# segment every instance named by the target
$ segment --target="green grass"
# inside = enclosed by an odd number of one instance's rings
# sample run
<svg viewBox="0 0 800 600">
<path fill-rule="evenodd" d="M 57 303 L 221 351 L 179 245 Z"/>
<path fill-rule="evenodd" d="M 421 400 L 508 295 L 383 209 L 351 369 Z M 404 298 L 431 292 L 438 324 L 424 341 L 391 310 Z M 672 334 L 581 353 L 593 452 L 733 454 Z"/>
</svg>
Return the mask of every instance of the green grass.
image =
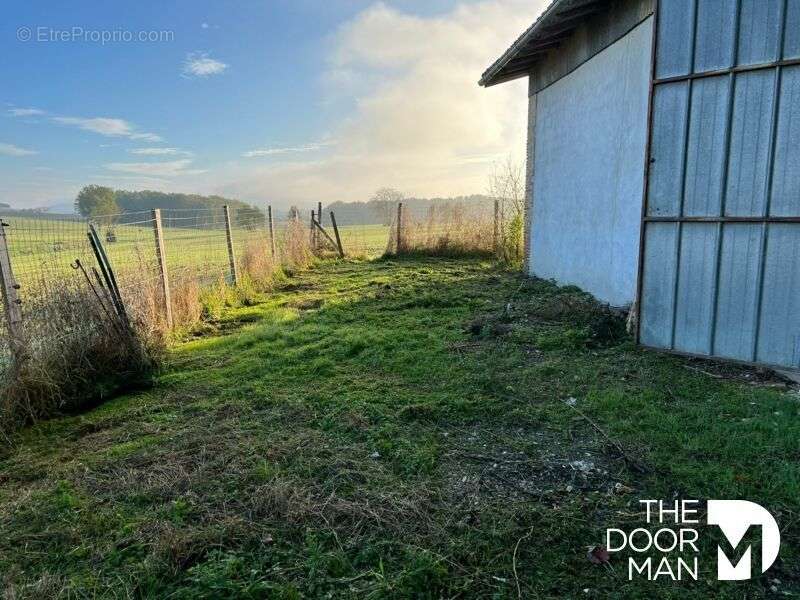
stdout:
<svg viewBox="0 0 800 600">
<path fill-rule="evenodd" d="M 800 594 L 798 506 L 800 495 L 800 424 L 797 394 L 771 382 L 753 385 L 742 371 L 641 351 L 625 338 L 609 342 L 597 337 L 599 319 L 578 292 L 500 272 L 480 260 L 419 259 L 328 263 L 292 278 L 258 304 L 224 312 L 213 335 L 187 340 L 171 351 L 169 363 L 152 389 L 116 399 L 86 414 L 43 422 L 20 433 L 16 446 L 0 462 L 0 572 L 19 597 L 63 597 L 276 598 L 517 598 L 527 598 L 746 598 Z M 589 563 L 586 549 L 603 541 L 605 528 L 639 526 L 639 498 L 741 498 L 759 502 L 774 514 L 782 529 L 782 556 L 767 574 L 745 583 L 713 584 L 714 554 L 706 554 L 701 583 L 676 585 L 627 581 L 625 561 L 614 554 L 611 569 Z M 578 459 L 594 466 L 585 476 L 569 466 Z M 563 401 L 568 398 L 614 442 Z"/>
</svg>

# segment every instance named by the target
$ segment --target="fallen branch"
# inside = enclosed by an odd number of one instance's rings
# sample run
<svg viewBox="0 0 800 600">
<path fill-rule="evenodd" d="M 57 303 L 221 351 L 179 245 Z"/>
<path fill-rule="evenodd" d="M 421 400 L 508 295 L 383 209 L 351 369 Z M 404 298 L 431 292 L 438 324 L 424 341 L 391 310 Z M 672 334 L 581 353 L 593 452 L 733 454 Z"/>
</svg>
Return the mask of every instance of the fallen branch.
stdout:
<svg viewBox="0 0 800 600">
<path fill-rule="evenodd" d="M 563 403 L 573 410 L 585 420 L 612 445 L 613 445 L 623 458 L 634 471 L 643 474 L 649 472 L 648 468 L 638 460 L 630 456 L 619 442 L 614 439 L 582 411 L 575 406 L 566 402 Z"/>
</svg>

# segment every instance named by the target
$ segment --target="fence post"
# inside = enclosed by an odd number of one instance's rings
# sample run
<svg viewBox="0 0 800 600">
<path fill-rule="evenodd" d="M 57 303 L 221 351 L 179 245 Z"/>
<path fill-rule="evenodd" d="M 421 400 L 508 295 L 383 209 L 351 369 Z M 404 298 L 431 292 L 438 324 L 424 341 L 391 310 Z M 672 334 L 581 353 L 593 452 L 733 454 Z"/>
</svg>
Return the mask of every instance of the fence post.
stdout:
<svg viewBox="0 0 800 600">
<path fill-rule="evenodd" d="M 273 259 L 276 255 L 276 250 L 275 237 L 273 216 L 272 209 L 271 205 L 268 205 L 268 212 L 267 210 L 268 218 L 268 229 L 270 240 L 271 252 Z"/>
<path fill-rule="evenodd" d="M 496 256 L 499 256 L 499 216 L 500 206 L 499 199 L 495 197 L 494 202 L 493 225 L 493 249 Z"/>
<path fill-rule="evenodd" d="M 226 231 L 226 236 L 230 267 L 231 277 L 232 275 L 233 285 L 238 285 L 238 274 L 236 264 L 233 241 L 231 222 L 229 206 L 224 204 L 224 212 Z"/>
<path fill-rule="evenodd" d="M 312 251 L 316 251 L 316 232 L 314 223 L 315 219 L 315 212 L 312 208 L 311 212 L 310 233 L 310 239 L 309 241 Z"/>
<path fill-rule="evenodd" d="M 163 235 L 161 214 L 161 210 L 157 208 L 152 210 L 153 223 L 157 255 L 164 300 L 164 309 L 168 329 L 173 329 L 173 317 L 171 301 L 171 293 L 167 265 Z"/>
<path fill-rule="evenodd" d="M 403 203 L 399 201 L 397 208 L 397 253 L 400 254 L 403 248 L 403 240 L 402 236 L 403 232 L 402 220 L 403 212 Z"/>
<path fill-rule="evenodd" d="M 21 304 L 17 291 L 20 287 L 14 278 L 5 230 L 8 224 L 0 220 L 0 285 L 4 305 L 4 309 L 10 341 L 10 347 L 15 364 L 19 365 L 24 361 L 26 345 L 24 340 Z"/>
<path fill-rule="evenodd" d="M 334 213 L 331 210 L 330 215 L 331 223 L 334 231 L 335 237 L 336 242 L 340 258 L 344 258 L 345 256 L 341 240 Z"/>
</svg>

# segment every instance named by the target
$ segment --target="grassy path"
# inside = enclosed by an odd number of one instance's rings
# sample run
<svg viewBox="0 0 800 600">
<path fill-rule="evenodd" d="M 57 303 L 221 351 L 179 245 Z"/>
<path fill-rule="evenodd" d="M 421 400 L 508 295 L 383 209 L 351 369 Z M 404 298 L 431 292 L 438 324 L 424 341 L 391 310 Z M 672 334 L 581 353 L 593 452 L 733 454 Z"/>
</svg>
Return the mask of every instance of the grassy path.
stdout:
<svg viewBox="0 0 800 600">
<path fill-rule="evenodd" d="M 579 293 L 497 272 L 479 261 L 418 260 L 328 264 L 296 277 L 257 306 L 229 310 L 214 332 L 177 346 L 153 389 L 121 397 L 83 415 L 56 419 L 25 430 L 17 446 L 0 458 L 0 578 L 9 597 L 306 598 L 329 597 L 388 598 L 706 598 L 779 597 L 799 593 L 800 427 L 798 395 L 770 382 L 753 385 L 753 372 L 731 370 L 721 379 L 714 366 L 638 351 L 627 339 L 602 341 L 615 326 L 597 316 Z M 603 541 L 605 528 L 640 526 L 639 498 L 751 498 L 772 511 L 782 528 L 782 558 L 767 574 L 748 583 L 712 585 L 714 548 L 701 563 L 700 584 L 628 582 L 625 559 L 614 554 L 611 568 L 590 564 L 586 549 Z"/>
</svg>

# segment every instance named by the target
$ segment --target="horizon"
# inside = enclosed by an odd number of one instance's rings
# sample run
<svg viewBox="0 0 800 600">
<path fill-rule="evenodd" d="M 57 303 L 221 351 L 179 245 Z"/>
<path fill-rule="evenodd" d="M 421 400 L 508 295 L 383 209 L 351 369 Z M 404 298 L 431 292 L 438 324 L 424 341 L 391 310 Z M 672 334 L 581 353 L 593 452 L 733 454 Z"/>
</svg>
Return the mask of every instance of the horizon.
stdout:
<svg viewBox="0 0 800 600">
<path fill-rule="evenodd" d="M 323 203 L 365 201 L 380 187 L 394 187 L 410 197 L 453 197 L 486 193 L 491 168 L 510 156 L 522 160 L 527 132 L 524 81 L 485 90 L 476 84 L 481 73 L 538 14 L 545 3 L 518 0 L 344 1 L 326 3 L 277 1 L 266 4 L 244 3 L 231 12 L 209 1 L 169 6 L 148 2 L 124 8 L 85 1 L 57 7 L 38 3 L 12 7 L 0 29 L 0 49 L 7 58 L 0 67 L 6 87 L 0 111 L 0 201 L 21 209 L 70 205 L 83 185 L 95 184 L 132 191 L 146 190 L 220 196 L 258 205 L 269 202 L 279 208 Z"/>
</svg>

